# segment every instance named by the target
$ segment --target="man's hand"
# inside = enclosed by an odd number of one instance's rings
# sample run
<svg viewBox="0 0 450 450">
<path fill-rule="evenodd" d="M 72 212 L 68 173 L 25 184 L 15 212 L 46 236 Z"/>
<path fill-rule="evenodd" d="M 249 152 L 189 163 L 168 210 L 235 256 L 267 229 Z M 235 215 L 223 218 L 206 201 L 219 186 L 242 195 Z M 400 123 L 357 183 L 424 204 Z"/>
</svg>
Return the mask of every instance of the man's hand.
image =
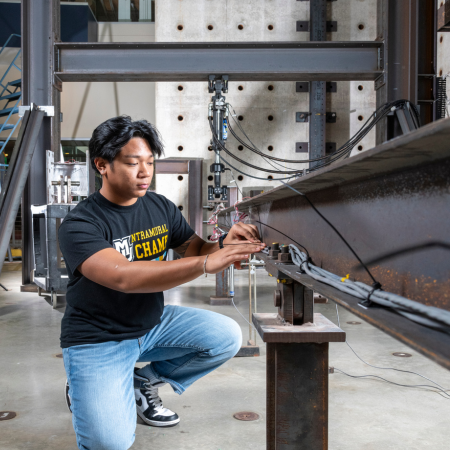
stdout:
<svg viewBox="0 0 450 450">
<path fill-rule="evenodd" d="M 251 224 L 245 224 L 240 222 L 234 225 L 233 225 L 224 241 L 224 244 L 235 244 L 241 241 L 247 241 L 255 243 L 261 243 L 259 232 L 256 226 Z"/>
<path fill-rule="evenodd" d="M 250 248 L 249 253 L 258 253 L 267 245 L 261 242 L 259 232 L 256 226 L 251 224 L 245 224 L 240 222 L 234 225 L 233 225 L 223 242 L 225 247 L 224 249 L 233 247 L 240 248 L 242 244 L 247 244 L 246 247 Z M 239 259 L 237 259 L 232 263 L 239 269 L 241 268 Z M 240 259 L 246 259 L 245 257 Z"/>
<path fill-rule="evenodd" d="M 260 251 L 264 248 L 265 244 L 260 243 L 256 245 L 247 241 L 240 240 L 239 243 L 229 245 L 209 255 L 206 265 L 206 272 L 210 274 L 216 274 L 227 268 L 233 263 L 239 269 L 241 260 L 248 259 L 251 253 L 256 253 Z"/>
</svg>

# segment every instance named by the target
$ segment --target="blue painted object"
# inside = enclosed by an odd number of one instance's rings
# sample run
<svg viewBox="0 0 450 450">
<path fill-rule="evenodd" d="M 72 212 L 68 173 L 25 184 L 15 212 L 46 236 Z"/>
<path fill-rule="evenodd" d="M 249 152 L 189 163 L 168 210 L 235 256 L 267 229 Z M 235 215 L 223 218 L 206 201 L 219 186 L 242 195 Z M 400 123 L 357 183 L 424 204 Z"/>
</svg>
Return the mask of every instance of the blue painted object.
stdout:
<svg viewBox="0 0 450 450">
<path fill-rule="evenodd" d="M 9 131 L 8 135 L 0 141 L 0 157 L 1 157 L 7 144 L 21 120 L 20 117 L 14 125 L 11 119 L 14 115 L 18 113 L 18 106 L 21 100 L 21 69 L 15 64 L 20 55 L 21 50 L 20 48 L 0 80 L 0 117 L 7 117 L 0 125 L 0 134 L 4 131 Z M 0 51 L 0 57 L 5 48 L 12 42 L 16 41 L 20 41 L 20 35 L 15 34 L 11 34 Z M 18 78 L 10 82 L 4 81 L 12 70 L 16 70 Z"/>
<path fill-rule="evenodd" d="M 97 22 L 91 10 L 87 4 L 82 5 L 78 4 L 61 4 L 61 40 L 64 42 L 96 42 L 98 39 Z M 2 3 L 0 5 L 0 46 L 3 46 L 9 37 L 13 34 L 21 35 L 21 16 L 19 3 Z M 19 37 L 10 42 L 8 46 L 18 48 L 22 45 Z"/>
</svg>

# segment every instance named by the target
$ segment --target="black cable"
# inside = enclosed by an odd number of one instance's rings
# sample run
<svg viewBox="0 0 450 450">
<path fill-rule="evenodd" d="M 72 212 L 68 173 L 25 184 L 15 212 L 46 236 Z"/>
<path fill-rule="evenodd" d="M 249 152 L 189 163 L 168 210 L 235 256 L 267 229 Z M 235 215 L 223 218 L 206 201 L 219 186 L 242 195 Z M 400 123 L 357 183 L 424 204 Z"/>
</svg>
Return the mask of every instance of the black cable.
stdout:
<svg viewBox="0 0 450 450">
<path fill-rule="evenodd" d="M 448 243 L 437 241 L 433 241 L 424 243 L 401 249 L 391 252 L 387 253 L 365 262 L 366 266 L 371 265 L 378 264 L 386 260 L 391 259 L 398 256 L 416 252 L 417 251 L 425 249 L 430 248 L 436 247 L 445 249 L 450 250 L 450 244 Z M 360 265 L 356 266 L 356 269 L 360 269 L 362 267 L 360 263 Z"/>
<path fill-rule="evenodd" d="M 219 155 L 220 159 L 233 169 L 242 174 L 251 178 L 260 180 L 269 181 L 277 181 L 286 180 L 290 180 L 295 177 L 293 176 L 281 178 L 274 178 L 271 180 L 266 179 L 268 178 L 257 177 L 244 172 L 239 169 L 238 169 L 225 160 L 222 155 Z"/>
<path fill-rule="evenodd" d="M 410 104 L 420 126 L 420 117 L 416 106 L 406 100 L 398 100 L 381 106 L 369 117 L 365 123 L 355 135 L 334 153 L 316 159 L 298 160 L 289 160 L 273 157 L 262 152 L 255 146 L 247 135 L 238 121 L 234 118 L 235 112 L 231 115 L 238 126 L 248 140 L 254 146 L 251 147 L 238 137 L 232 128 L 228 120 L 228 126 L 233 136 L 244 146 L 262 157 L 273 167 L 273 166 L 268 160 L 270 159 L 276 161 L 296 163 L 304 163 L 324 160 L 323 164 L 319 164 L 312 168 L 308 169 L 308 172 L 313 172 L 334 162 L 341 158 L 345 158 L 349 156 L 352 150 L 371 130 L 378 122 L 391 113 L 392 109 L 404 108 L 408 102 Z M 240 160 L 240 162 L 251 167 L 253 166 L 244 161 Z M 230 156 L 235 157 L 228 152 L 227 152 Z M 368 127 L 367 125 L 372 120 Z M 263 169 L 259 168 L 261 170 L 268 171 Z M 280 171 L 279 173 L 284 173 Z"/>
<path fill-rule="evenodd" d="M 347 376 L 354 378 L 376 378 L 388 383 L 391 384 L 403 387 L 417 388 L 418 387 L 427 387 L 432 389 L 435 393 L 437 389 L 439 391 L 441 390 L 435 387 L 436 386 L 426 385 L 407 385 L 398 383 L 391 381 L 379 376 L 373 375 L 362 375 L 358 376 L 354 375 L 351 375 L 335 367 L 334 370 L 339 372 Z M 444 398 L 450 400 L 450 397 L 441 396 Z M 450 395 L 446 392 L 443 392 L 447 395 Z"/>
<path fill-rule="evenodd" d="M 306 194 L 302 193 L 296 189 L 286 183 L 281 182 L 286 186 L 298 194 L 304 197 L 313 209 L 335 232 L 349 249 L 369 275 L 373 282 L 379 284 L 377 280 L 373 276 L 370 271 L 357 254 L 352 247 L 337 229 L 315 206 L 312 202 L 307 196 Z"/>
<path fill-rule="evenodd" d="M 371 367 L 382 370 L 391 370 L 399 372 L 413 374 L 425 379 L 435 384 L 438 387 L 431 386 L 432 388 L 440 390 L 449 396 L 445 389 L 439 384 L 433 380 L 419 373 L 412 371 L 388 367 L 384 367 L 376 366 L 367 362 L 361 357 L 358 354 L 349 343 L 346 337 L 345 342 L 350 349 L 359 360 L 365 364 Z M 338 325 L 340 329 L 340 321 L 338 308 L 338 304 L 336 302 L 336 312 Z M 385 380 L 389 383 L 391 381 Z M 410 387 L 415 387 L 414 385 Z"/>
<path fill-rule="evenodd" d="M 285 237 L 289 239 L 296 244 L 302 248 L 305 252 L 308 258 L 308 260 L 310 260 L 310 256 L 307 249 L 303 245 L 299 243 L 289 236 L 277 229 L 262 222 L 258 220 L 255 221 L 277 232 Z"/>
<path fill-rule="evenodd" d="M 324 156 L 312 159 L 298 160 L 290 160 L 278 158 L 268 155 L 262 152 L 255 146 L 247 135 L 238 121 L 234 118 L 235 112 L 233 108 L 234 116 L 232 113 L 231 115 L 244 135 L 253 146 L 253 147 L 248 146 L 234 131 L 231 126 L 230 122 L 228 120 L 228 127 L 233 136 L 244 146 L 255 153 L 259 154 L 265 158 L 270 159 L 275 161 L 279 161 L 287 163 L 305 163 L 314 162 L 326 159 L 339 152 L 344 150 L 344 148 L 353 138 L 350 140 L 334 153 Z M 361 128 L 357 134 L 360 133 L 375 113 L 373 113 Z M 356 141 L 353 146 L 357 144 Z"/>
<path fill-rule="evenodd" d="M 209 122 L 211 131 L 213 136 L 213 139 L 216 145 L 222 150 L 230 156 L 235 159 L 239 162 L 257 170 L 266 171 L 264 172 L 272 173 L 275 171 L 259 167 L 249 163 L 241 159 L 229 151 L 220 141 L 217 136 L 213 127 L 213 123 L 212 118 L 209 118 Z M 300 172 L 297 170 L 295 171 L 277 171 L 277 173 L 284 174 L 294 174 Z"/>
</svg>

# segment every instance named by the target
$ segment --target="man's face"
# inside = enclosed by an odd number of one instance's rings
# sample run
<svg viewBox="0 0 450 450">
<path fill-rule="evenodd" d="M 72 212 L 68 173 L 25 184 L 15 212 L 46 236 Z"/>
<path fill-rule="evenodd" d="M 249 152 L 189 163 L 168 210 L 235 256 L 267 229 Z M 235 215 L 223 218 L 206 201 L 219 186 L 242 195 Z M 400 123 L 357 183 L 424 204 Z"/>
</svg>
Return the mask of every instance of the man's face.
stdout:
<svg viewBox="0 0 450 450">
<path fill-rule="evenodd" d="M 116 195 L 125 199 L 135 198 L 144 196 L 151 183 L 153 172 L 154 157 L 147 141 L 138 137 L 134 137 L 121 150 L 117 155 L 111 164 L 101 158 L 96 158 L 95 163 L 103 178 L 103 185 L 108 184 L 108 188 Z"/>
</svg>

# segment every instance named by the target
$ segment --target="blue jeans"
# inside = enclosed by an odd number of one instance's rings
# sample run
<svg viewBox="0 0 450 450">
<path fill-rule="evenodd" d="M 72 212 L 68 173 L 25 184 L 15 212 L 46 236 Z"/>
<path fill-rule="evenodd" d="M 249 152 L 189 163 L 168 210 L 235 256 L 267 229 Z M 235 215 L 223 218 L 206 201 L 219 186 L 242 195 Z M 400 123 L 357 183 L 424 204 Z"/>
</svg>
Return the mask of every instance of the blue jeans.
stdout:
<svg viewBox="0 0 450 450">
<path fill-rule="evenodd" d="M 164 309 L 160 324 L 139 339 L 73 346 L 63 349 L 64 364 L 67 375 L 73 415 L 73 424 L 79 449 L 86 450 L 125 450 L 131 447 L 135 439 L 136 413 L 133 378 L 135 362 L 151 362 L 152 369 L 156 376 L 171 385 L 175 392 L 180 394 L 195 381 L 217 368 L 235 355 L 241 346 L 242 337 L 239 325 L 232 319 L 210 311 L 179 306 L 167 305 Z"/>
</svg>

